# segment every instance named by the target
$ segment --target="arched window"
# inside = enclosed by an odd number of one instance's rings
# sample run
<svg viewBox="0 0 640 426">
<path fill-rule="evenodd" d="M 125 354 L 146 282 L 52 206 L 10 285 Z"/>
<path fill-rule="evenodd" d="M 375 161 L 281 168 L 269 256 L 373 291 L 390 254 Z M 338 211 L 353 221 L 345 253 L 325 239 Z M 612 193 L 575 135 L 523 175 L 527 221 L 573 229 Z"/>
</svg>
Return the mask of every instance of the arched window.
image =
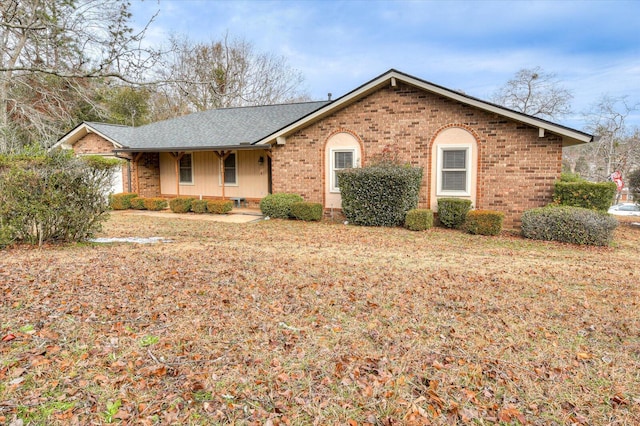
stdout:
<svg viewBox="0 0 640 426">
<path fill-rule="evenodd" d="M 341 208 L 341 200 L 338 177 L 338 171 L 360 166 L 361 158 L 361 151 L 360 144 L 356 138 L 352 134 L 345 132 L 341 132 L 333 135 L 328 139 L 325 148 L 325 206 L 331 208 Z"/>
<path fill-rule="evenodd" d="M 444 130 L 437 135 L 432 146 L 431 159 L 431 208 L 437 208 L 437 198 L 450 197 L 458 197 L 472 200 L 474 207 L 476 203 L 477 169 L 478 148 L 476 139 L 470 132 L 462 128 L 453 127 Z"/>
</svg>

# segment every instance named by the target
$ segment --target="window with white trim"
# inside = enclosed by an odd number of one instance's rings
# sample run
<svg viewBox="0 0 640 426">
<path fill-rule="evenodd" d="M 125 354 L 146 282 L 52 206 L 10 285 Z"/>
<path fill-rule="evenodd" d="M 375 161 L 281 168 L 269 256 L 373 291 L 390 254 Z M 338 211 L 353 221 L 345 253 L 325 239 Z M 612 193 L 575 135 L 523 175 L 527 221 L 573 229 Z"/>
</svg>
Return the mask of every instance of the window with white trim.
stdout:
<svg viewBox="0 0 640 426">
<path fill-rule="evenodd" d="M 331 192 L 340 192 L 338 178 L 338 171 L 355 167 L 355 149 L 335 149 L 331 151 Z"/>
<path fill-rule="evenodd" d="M 237 185 L 238 180 L 237 177 L 237 157 L 236 153 L 230 153 L 224 160 L 224 185 Z"/>
<path fill-rule="evenodd" d="M 179 180 L 180 184 L 193 184 L 193 161 L 192 154 L 188 153 L 183 154 L 179 161 Z"/>
<path fill-rule="evenodd" d="M 454 195 L 466 196 L 470 195 L 471 176 L 470 169 L 471 146 L 455 146 L 447 145 L 439 147 L 438 152 L 438 195 Z"/>
</svg>

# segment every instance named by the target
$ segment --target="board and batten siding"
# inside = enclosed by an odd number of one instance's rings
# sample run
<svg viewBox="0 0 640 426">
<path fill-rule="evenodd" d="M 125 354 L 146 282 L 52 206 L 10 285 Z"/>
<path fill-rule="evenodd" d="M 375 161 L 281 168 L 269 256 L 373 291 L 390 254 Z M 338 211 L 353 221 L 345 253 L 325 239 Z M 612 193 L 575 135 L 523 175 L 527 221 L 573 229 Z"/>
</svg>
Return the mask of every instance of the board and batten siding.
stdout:
<svg viewBox="0 0 640 426">
<path fill-rule="evenodd" d="M 262 151 L 237 151 L 237 184 L 225 184 L 224 193 L 225 197 L 244 197 L 250 199 L 259 199 L 268 195 L 268 184 L 267 155 Z M 222 197 L 222 185 L 220 179 L 220 159 L 214 152 L 207 151 L 203 152 L 193 152 L 193 184 L 180 184 L 180 196 L 211 197 Z M 162 196 L 176 196 L 176 188 L 175 161 L 170 153 L 160 153 L 160 183 Z M 261 156 L 264 160 L 263 164 L 258 164 Z"/>
</svg>

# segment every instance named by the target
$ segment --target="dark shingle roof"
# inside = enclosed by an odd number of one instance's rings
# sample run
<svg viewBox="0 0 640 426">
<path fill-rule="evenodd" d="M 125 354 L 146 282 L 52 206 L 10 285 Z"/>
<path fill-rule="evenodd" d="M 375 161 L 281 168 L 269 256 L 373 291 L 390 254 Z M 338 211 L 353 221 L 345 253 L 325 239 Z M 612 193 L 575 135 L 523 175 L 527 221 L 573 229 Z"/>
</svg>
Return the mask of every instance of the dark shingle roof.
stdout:
<svg viewBox="0 0 640 426">
<path fill-rule="evenodd" d="M 328 104 L 328 101 L 217 109 L 195 113 L 138 127 L 117 126 L 98 123 L 86 123 L 91 127 L 120 144 L 126 149 L 159 150 L 178 148 L 210 148 L 251 144 L 275 132 L 289 124 Z"/>
</svg>

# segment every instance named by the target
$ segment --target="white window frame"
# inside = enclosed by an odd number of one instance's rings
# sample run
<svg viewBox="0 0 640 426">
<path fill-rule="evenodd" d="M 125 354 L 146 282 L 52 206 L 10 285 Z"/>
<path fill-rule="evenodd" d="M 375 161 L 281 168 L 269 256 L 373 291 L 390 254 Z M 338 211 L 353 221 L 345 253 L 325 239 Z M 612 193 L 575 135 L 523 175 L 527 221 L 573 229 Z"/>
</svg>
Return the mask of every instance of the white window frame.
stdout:
<svg viewBox="0 0 640 426">
<path fill-rule="evenodd" d="M 436 178 L 437 182 L 437 196 L 471 196 L 472 170 L 473 165 L 472 164 L 472 146 L 469 144 L 452 145 L 446 144 L 444 145 L 439 145 L 437 152 L 437 174 Z M 443 177 L 443 160 L 445 151 L 460 151 L 462 150 L 466 151 L 465 160 L 465 169 L 455 169 L 460 171 L 464 170 L 466 173 L 466 190 L 442 190 Z"/>
<path fill-rule="evenodd" d="M 352 168 L 358 167 L 357 148 L 346 148 L 338 147 L 330 149 L 330 193 L 340 193 L 340 189 L 336 186 L 335 177 L 335 172 L 338 170 L 347 170 L 342 168 L 338 169 L 335 166 L 335 153 L 344 152 L 348 152 L 352 153 L 353 164 Z"/>
<path fill-rule="evenodd" d="M 179 184 L 182 185 L 194 185 L 194 164 L 193 153 L 184 153 L 180 160 L 179 159 L 178 176 Z M 182 178 L 182 168 L 180 164 L 184 158 L 184 157 L 188 155 L 190 159 L 190 170 L 191 172 L 189 181 L 183 181 Z"/>
<path fill-rule="evenodd" d="M 234 151 L 229 154 L 230 155 L 234 155 L 235 161 L 235 183 L 224 183 L 225 188 L 226 187 L 235 187 L 239 186 L 238 173 L 238 151 Z M 226 159 L 222 161 L 221 160 L 220 165 L 223 169 L 219 175 L 219 186 L 222 186 L 222 180 L 226 175 L 224 168 L 225 167 L 224 162 L 225 164 Z"/>
</svg>

